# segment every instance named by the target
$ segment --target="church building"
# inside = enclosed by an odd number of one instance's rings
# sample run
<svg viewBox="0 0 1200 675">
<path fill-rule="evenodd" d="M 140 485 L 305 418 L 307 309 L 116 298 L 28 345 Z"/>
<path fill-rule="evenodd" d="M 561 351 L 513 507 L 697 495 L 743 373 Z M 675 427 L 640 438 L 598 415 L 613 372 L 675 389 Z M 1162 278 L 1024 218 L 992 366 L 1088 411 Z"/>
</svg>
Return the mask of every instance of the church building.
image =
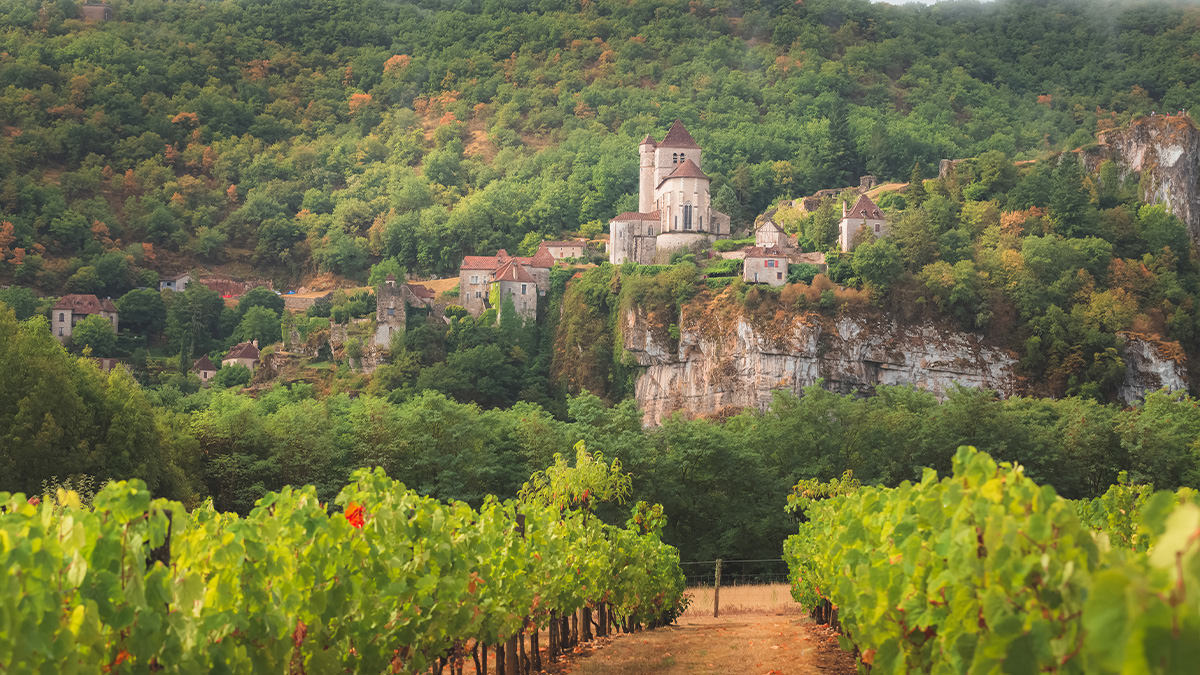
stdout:
<svg viewBox="0 0 1200 675">
<path fill-rule="evenodd" d="M 656 141 L 649 134 L 640 142 L 639 211 L 622 213 L 610 222 L 609 260 L 615 265 L 630 261 L 642 264 L 665 262 L 673 251 L 704 247 L 716 239 L 729 236 L 730 216 L 711 209 L 710 190 L 711 179 L 701 170 L 702 151 L 680 120 L 676 120 L 662 141 Z"/>
</svg>

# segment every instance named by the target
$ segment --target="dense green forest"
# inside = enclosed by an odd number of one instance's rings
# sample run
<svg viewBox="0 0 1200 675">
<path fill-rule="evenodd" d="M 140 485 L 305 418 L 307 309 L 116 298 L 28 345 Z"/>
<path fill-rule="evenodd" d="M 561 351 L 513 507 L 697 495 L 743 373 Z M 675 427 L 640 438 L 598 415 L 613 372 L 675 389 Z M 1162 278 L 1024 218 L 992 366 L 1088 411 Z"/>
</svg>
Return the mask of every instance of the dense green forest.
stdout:
<svg viewBox="0 0 1200 675">
<path fill-rule="evenodd" d="M 1200 352 L 1200 275 L 1185 227 L 1162 207 L 1143 204 L 1111 161 L 1086 172 L 1069 150 L 1092 143 L 1096 131 L 1200 101 L 1200 10 L 1181 2 L 1010 1 L 898 7 L 861 1 L 458 2 L 113 0 L 114 20 L 84 25 L 75 2 L 10 1 L 0 6 L 0 472 L 0 489 L 34 490 L 63 477 L 142 477 L 156 494 L 244 512 L 266 491 L 311 482 L 327 500 L 357 467 L 378 465 L 422 493 L 477 502 L 486 494 L 513 495 L 525 477 L 580 439 L 633 471 L 635 498 L 662 503 L 672 518 L 664 535 L 688 559 L 773 556 L 794 523 L 778 507 L 799 478 L 832 479 L 849 468 L 864 482 L 890 485 L 919 477 L 921 466 L 947 471 L 954 447 L 971 443 L 1074 498 L 1099 496 L 1123 470 L 1158 487 L 1200 486 L 1198 403 L 1188 395 L 1155 393 L 1129 410 L 1110 404 L 1125 372 L 1121 349 L 1126 331 L 1178 344 L 1181 361 Z M 601 234 L 610 216 L 636 207 L 636 140 L 681 118 L 701 145 L 716 207 L 743 229 L 768 208 L 804 249 L 829 251 L 827 273 L 797 266 L 782 292 L 742 285 L 737 263 L 684 254 L 661 266 L 557 270 L 538 324 L 450 310 L 445 324 L 415 313 L 370 378 L 327 354 L 315 359 L 320 381 L 258 382 L 254 398 L 239 391 L 251 374 L 223 368 L 210 388 L 185 373 L 194 356 L 216 356 L 237 341 L 277 342 L 295 328 L 302 337 L 374 312 L 373 295 L 344 293 L 293 316 L 273 291 L 253 289 L 232 306 L 199 284 L 177 293 L 152 290 L 160 274 L 200 265 L 273 278 L 281 288 L 322 272 L 376 284 L 387 274 L 443 275 L 455 271 L 463 254 L 529 250 L 542 237 Z M 945 402 L 908 388 L 882 388 L 866 400 L 809 388 L 801 398 L 781 394 L 771 408 L 717 420 L 674 419 L 647 431 L 630 396 L 635 371 L 624 354 L 616 319 L 634 303 L 659 310 L 669 333 L 687 307 L 720 301 L 747 313 L 894 311 L 899 319 L 946 318 L 1016 351 L 1032 391 L 1058 400 L 956 390 Z M 854 183 L 867 172 L 912 185 L 880 197 L 893 236 L 834 253 L 837 203 L 803 214 L 786 200 Z M 104 375 L 54 342 L 44 321 L 53 297 L 69 291 L 115 297 L 122 330 L 80 323 L 68 346 L 73 353 L 124 357 L 131 368 Z M 935 168 L 941 158 L 972 158 L 941 179 Z"/>
<path fill-rule="evenodd" d="M 891 6 L 858 0 L 762 1 L 394 2 L 375 0 L 220 2 L 113 0 L 114 20 L 84 25 L 72 0 L 12 0 L 0 10 L 0 278 L 51 292 L 97 292 L 115 296 L 150 280 L 165 264 L 249 262 L 283 280 L 322 270 L 361 278 L 374 258 L 393 257 L 413 273 L 444 273 L 455 269 L 462 254 L 516 248 L 528 236 L 600 231 L 609 217 L 636 204 L 636 139 L 681 117 L 703 147 L 716 205 L 743 225 L 776 199 L 848 184 L 863 172 L 904 180 L 913 165 L 995 151 L 1020 159 L 1088 143 L 1096 128 L 1155 110 L 1187 108 L 1200 99 L 1196 9 L 1185 3 L 1117 3 L 1062 0 Z"/>
</svg>

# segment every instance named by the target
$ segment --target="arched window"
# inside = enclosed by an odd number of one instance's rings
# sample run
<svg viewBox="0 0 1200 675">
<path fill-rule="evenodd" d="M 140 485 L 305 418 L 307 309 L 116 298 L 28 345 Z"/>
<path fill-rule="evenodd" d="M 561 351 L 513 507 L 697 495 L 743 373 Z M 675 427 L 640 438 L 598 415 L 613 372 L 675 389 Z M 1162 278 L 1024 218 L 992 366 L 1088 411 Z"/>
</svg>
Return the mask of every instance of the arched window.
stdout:
<svg viewBox="0 0 1200 675">
<path fill-rule="evenodd" d="M 685 203 L 682 208 L 683 210 L 683 230 L 692 230 L 692 205 L 689 203 Z"/>
<path fill-rule="evenodd" d="M 685 161 L 685 153 L 680 152 L 682 153 L 679 153 L 679 162 L 682 163 Z"/>
<path fill-rule="evenodd" d="M 679 153 L 673 153 L 673 164 L 678 164 L 680 160 Z"/>
</svg>

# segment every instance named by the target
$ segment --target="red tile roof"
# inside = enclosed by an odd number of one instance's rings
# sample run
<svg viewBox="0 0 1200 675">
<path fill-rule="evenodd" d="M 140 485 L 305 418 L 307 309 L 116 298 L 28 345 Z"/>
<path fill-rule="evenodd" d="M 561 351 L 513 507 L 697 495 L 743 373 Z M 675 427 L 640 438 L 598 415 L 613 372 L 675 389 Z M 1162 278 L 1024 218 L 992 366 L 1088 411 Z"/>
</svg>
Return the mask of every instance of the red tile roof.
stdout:
<svg viewBox="0 0 1200 675">
<path fill-rule="evenodd" d="M 745 258 L 786 258 L 787 256 L 778 249 L 774 247 L 758 247 L 756 246 L 745 249 Z"/>
<path fill-rule="evenodd" d="M 460 266 L 460 270 L 497 270 L 504 262 L 513 261 L 525 265 L 531 265 L 537 267 L 551 267 L 553 261 L 551 257 L 549 264 L 536 264 L 540 262 L 536 255 L 532 257 L 509 256 L 505 249 L 500 249 L 495 256 L 464 256 Z"/>
<path fill-rule="evenodd" d="M 679 119 L 676 119 L 669 130 L 663 141 L 657 145 L 662 147 L 681 148 L 692 148 L 699 149 L 700 147 L 692 137 Z"/>
<path fill-rule="evenodd" d="M 684 178 L 688 177 L 710 179 L 691 159 L 686 159 L 685 161 L 677 165 L 675 169 L 665 178 L 660 182 L 660 186 L 668 180 L 675 178 Z"/>
<path fill-rule="evenodd" d="M 880 209 L 866 194 L 862 194 L 851 209 L 843 217 L 856 218 L 883 219 L 884 217 Z"/>
<path fill-rule="evenodd" d="M 236 345 L 228 352 L 224 358 L 225 360 L 232 359 L 241 359 L 246 358 L 256 360 L 259 358 L 259 349 L 251 342 L 244 342 Z"/>
<path fill-rule="evenodd" d="M 543 242 L 533 257 L 529 259 L 529 263 L 523 263 L 532 267 L 550 269 L 554 264 L 554 257 L 549 251 L 546 242 Z"/>
<path fill-rule="evenodd" d="M 203 355 L 201 358 L 196 360 L 193 365 L 193 370 L 198 371 L 215 371 L 217 369 L 207 355 Z"/>
<path fill-rule="evenodd" d="M 70 310 L 75 314 L 97 314 L 102 311 L 109 312 L 117 312 L 115 305 L 109 297 L 102 300 L 91 294 L 69 294 L 64 296 L 56 303 L 52 309 L 57 310 Z"/>
<path fill-rule="evenodd" d="M 495 281 L 503 281 L 537 283 L 524 265 L 513 260 L 504 263 L 501 267 L 497 269 L 495 276 Z"/>
<path fill-rule="evenodd" d="M 653 212 L 622 212 L 611 220 L 614 221 L 634 221 L 657 220 L 659 219 L 659 214 L 658 210 Z"/>
</svg>

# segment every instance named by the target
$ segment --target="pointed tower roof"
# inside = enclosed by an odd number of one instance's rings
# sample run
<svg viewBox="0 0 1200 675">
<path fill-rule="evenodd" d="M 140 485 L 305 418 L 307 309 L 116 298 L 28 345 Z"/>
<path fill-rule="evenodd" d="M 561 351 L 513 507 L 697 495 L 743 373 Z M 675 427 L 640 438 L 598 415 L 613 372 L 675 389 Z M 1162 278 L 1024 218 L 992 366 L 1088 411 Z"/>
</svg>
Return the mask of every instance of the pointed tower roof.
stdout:
<svg viewBox="0 0 1200 675">
<path fill-rule="evenodd" d="M 664 139 L 659 145 L 664 147 L 679 148 L 692 148 L 699 149 L 700 147 L 692 137 L 679 119 L 676 118 Z"/>
<path fill-rule="evenodd" d="M 698 178 L 709 180 L 709 177 L 690 159 L 686 159 L 685 161 L 677 165 L 675 169 L 666 177 L 660 182 L 660 186 L 668 180 L 675 178 L 685 178 L 689 177 Z"/>
<path fill-rule="evenodd" d="M 858 199 L 850 210 L 843 215 L 843 217 L 874 219 L 883 219 L 884 217 L 879 207 L 864 193 Z"/>
<path fill-rule="evenodd" d="M 649 133 L 648 133 L 640 143 L 639 145 L 645 145 L 647 144 L 653 147 L 657 147 L 657 143 Z"/>
</svg>

